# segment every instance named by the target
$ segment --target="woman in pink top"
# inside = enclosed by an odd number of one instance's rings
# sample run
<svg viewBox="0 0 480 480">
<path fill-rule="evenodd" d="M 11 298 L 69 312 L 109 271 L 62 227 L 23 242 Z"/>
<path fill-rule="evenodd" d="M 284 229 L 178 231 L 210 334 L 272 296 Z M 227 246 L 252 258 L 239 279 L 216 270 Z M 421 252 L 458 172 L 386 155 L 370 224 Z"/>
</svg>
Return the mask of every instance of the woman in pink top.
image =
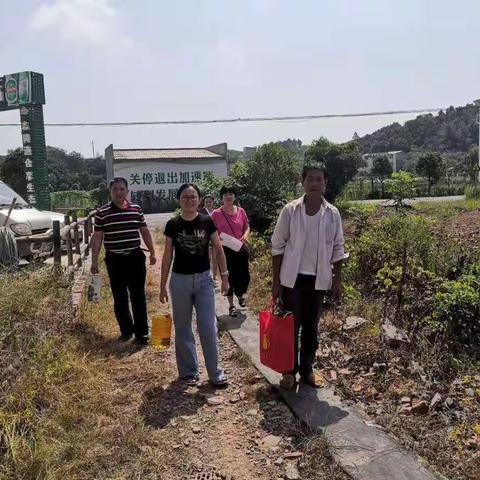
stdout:
<svg viewBox="0 0 480 480">
<path fill-rule="evenodd" d="M 229 302 L 229 312 L 230 316 L 236 316 L 238 313 L 234 305 L 234 301 L 233 294 L 237 296 L 240 307 L 246 307 L 245 295 L 248 289 L 250 280 L 249 265 L 249 255 L 248 250 L 245 244 L 250 233 L 249 220 L 243 208 L 234 205 L 236 193 L 235 189 L 228 187 L 222 187 L 220 194 L 223 201 L 223 205 L 212 213 L 212 217 L 220 234 L 224 233 L 233 237 L 239 240 L 245 245 L 237 252 L 224 245 L 224 250 L 227 261 L 227 267 L 229 274 L 229 282 L 230 288 L 227 293 L 227 297 Z"/>
</svg>

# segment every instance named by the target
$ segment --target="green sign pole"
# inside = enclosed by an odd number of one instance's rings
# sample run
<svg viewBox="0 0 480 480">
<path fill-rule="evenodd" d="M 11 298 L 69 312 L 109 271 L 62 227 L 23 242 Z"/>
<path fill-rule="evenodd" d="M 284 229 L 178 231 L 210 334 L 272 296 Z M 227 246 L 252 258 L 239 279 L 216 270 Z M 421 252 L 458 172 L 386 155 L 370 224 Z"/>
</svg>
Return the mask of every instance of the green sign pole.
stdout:
<svg viewBox="0 0 480 480">
<path fill-rule="evenodd" d="M 44 128 L 43 109 L 42 105 L 30 105 L 29 107 L 20 107 L 20 114 L 23 146 L 25 158 L 25 166 L 27 198 L 28 202 L 40 209 L 50 209 L 50 204 L 48 186 L 46 149 Z"/>
<path fill-rule="evenodd" d="M 0 111 L 5 110 L 20 109 L 20 114 L 22 141 L 25 158 L 25 170 L 27 198 L 28 202 L 40 209 L 49 209 L 50 205 L 47 174 L 47 164 L 44 122 L 42 106 L 45 102 L 43 75 L 35 72 L 21 72 L 0 77 Z"/>
</svg>

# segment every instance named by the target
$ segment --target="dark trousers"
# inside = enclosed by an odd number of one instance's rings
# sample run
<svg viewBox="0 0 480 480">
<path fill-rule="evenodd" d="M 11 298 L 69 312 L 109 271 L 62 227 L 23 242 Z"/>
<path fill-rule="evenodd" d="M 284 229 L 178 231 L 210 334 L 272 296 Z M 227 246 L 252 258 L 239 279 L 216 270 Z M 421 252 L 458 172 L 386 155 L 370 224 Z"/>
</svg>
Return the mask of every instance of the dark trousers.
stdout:
<svg viewBox="0 0 480 480">
<path fill-rule="evenodd" d="M 122 335 L 129 335 L 134 334 L 138 338 L 148 335 L 148 322 L 145 292 L 146 269 L 145 260 L 145 255 L 142 250 L 138 249 L 127 255 L 121 255 L 107 252 L 105 259 L 110 280 L 111 288 L 114 300 L 114 309 L 116 318 Z M 132 307 L 133 319 L 130 311 L 129 302 L 129 295 Z"/>
<path fill-rule="evenodd" d="M 249 257 L 248 250 L 244 247 L 238 253 L 226 247 L 223 247 L 226 259 L 229 276 L 229 283 L 230 287 L 227 293 L 227 296 L 233 296 L 233 294 L 239 297 L 243 296 L 247 292 L 250 281 L 249 264 Z"/>
<path fill-rule="evenodd" d="M 313 366 L 318 345 L 318 325 L 322 310 L 323 299 L 325 291 L 315 290 L 315 276 L 299 274 L 293 289 L 292 288 L 282 287 L 281 300 L 283 308 L 293 312 L 295 321 L 295 364 L 293 374 L 299 372 L 302 377 L 307 375 L 313 372 Z M 299 332 L 300 334 L 300 349 L 298 343 Z"/>
</svg>

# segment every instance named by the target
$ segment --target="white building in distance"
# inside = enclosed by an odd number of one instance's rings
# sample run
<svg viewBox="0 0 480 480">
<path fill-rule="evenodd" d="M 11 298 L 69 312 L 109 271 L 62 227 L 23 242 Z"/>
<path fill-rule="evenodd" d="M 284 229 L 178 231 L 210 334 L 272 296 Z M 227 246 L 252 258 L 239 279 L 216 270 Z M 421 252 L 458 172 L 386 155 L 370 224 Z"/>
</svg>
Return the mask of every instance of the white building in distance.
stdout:
<svg viewBox="0 0 480 480">
<path fill-rule="evenodd" d="M 407 153 L 403 151 L 390 151 L 386 152 L 368 153 L 361 156 L 367 165 L 359 170 L 360 173 L 369 173 L 373 166 L 373 162 L 375 158 L 386 156 L 390 162 L 392 166 L 393 171 L 396 172 L 402 169 L 408 157 Z"/>
<path fill-rule="evenodd" d="M 207 173 L 212 173 L 217 176 L 227 176 L 227 142 L 203 148 L 135 149 L 116 149 L 110 144 L 105 150 L 107 177 L 107 184 L 113 177 L 124 177 L 128 182 L 132 202 L 140 204 L 146 213 L 169 211 L 173 210 L 176 204 L 177 189 L 184 183 L 200 183 Z"/>
</svg>

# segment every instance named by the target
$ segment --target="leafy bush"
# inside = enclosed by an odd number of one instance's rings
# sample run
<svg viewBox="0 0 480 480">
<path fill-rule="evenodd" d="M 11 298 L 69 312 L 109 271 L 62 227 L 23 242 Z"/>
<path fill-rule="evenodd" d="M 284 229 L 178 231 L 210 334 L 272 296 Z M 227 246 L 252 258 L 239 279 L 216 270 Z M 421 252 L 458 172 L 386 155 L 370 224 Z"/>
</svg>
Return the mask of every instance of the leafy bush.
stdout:
<svg viewBox="0 0 480 480">
<path fill-rule="evenodd" d="M 241 205 L 246 210 L 253 228 L 261 233 L 267 231 L 276 220 L 278 212 L 287 202 L 295 197 L 297 184 L 300 176 L 300 165 L 290 151 L 275 143 L 270 143 L 259 147 L 252 158 L 234 164 L 227 177 L 223 178 L 207 175 L 200 185 L 202 193 L 211 193 L 218 197 L 221 187 L 225 185 L 235 187 L 238 194 L 238 201 Z M 217 203 L 222 203 L 219 197 Z"/>
<path fill-rule="evenodd" d="M 394 214 L 373 223 L 361 222 L 361 234 L 353 242 L 351 259 L 345 270 L 345 279 L 364 298 L 382 299 L 385 311 L 393 312 L 406 330 L 412 334 L 420 332 L 424 335 L 452 343 L 477 344 L 480 339 L 480 271 L 479 254 L 476 249 L 464 250 L 457 239 L 435 237 L 433 230 L 434 224 L 419 216 Z"/>
<path fill-rule="evenodd" d="M 95 202 L 90 192 L 86 191 L 76 190 L 72 190 L 70 191 L 62 191 L 54 192 L 50 193 L 51 206 L 53 209 L 58 208 L 91 208 L 95 206 Z"/>
<path fill-rule="evenodd" d="M 441 286 L 439 291 L 435 295 L 435 301 L 434 310 L 429 319 L 434 331 L 442 333 L 448 338 L 457 340 L 463 343 L 477 345 L 480 341 L 480 324 L 478 320 L 480 316 L 480 286 L 477 276 L 467 275 L 458 280 L 444 282 Z"/>
<path fill-rule="evenodd" d="M 276 219 L 278 211 L 287 201 L 292 200 L 295 196 L 296 185 L 300 176 L 300 166 L 295 160 L 291 152 L 276 144 L 272 143 L 263 145 L 257 149 L 253 157 L 244 162 L 237 163 L 230 173 L 230 180 L 237 186 L 240 203 L 247 210 L 252 226 L 257 230 L 264 233 Z"/>
<path fill-rule="evenodd" d="M 412 215 L 403 216 L 399 215 L 392 215 L 381 220 L 369 228 L 362 222 L 364 231 L 359 237 L 354 246 L 355 257 L 354 261 L 357 263 L 356 282 L 366 294 L 385 287 L 386 278 L 390 278 L 397 267 L 402 267 L 402 260 L 405 256 L 407 269 L 411 272 L 421 269 L 428 270 L 434 255 L 434 237 L 426 220 L 418 216 Z M 383 269 L 383 274 L 378 275 Z M 389 269 L 389 275 L 385 269 Z"/>
<path fill-rule="evenodd" d="M 392 174 L 390 179 L 386 182 L 386 190 L 389 195 L 391 195 L 397 209 L 405 206 L 404 200 L 414 196 L 415 179 L 414 179 L 413 175 L 407 172 L 400 171 Z"/>
<path fill-rule="evenodd" d="M 464 192 L 465 195 L 467 200 L 474 199 L 480 199 L 480 185 L 476 184 L 470 184 L 465 187 Z"/>
<path fill-rule="evenodd" d="M 109 193 L 107 189 L 105 188 L 100 187 L 95 189 L 94 189 L 89 192 L 92 199 L 95 207 L 101 206 L 105 204 L 109 201 Z"/>
<path fill-rule="evenodd" d="M 364 177 L 358 176 L 353 180 L 347 183 L 343 189 L 339 198 L 343 201 L 362 200 L 368 198 L 370 194 L 372 189 L 370 180 Z"/>
<path fill-rule="evenodd" d="M 263 237 L 254 232 L 252 232 L 248 240 L 248 244 L 250 252 L 250 259 L 255 260 L 259 258 L 264 255 L 270 255 L 270 249 L 269 242 Z"/>
<path fill-rule="evenodd" d="M 221 205 L 220 191 L 223 186 L 227 184 L 229 177 L 222 177 L 216 176 L 211 172 L 207 172 L 204 176 L 202 180 L 198 185 L 201 191 L 202 196 L 209 194 L 214 195 L 215 206 L 218 207 Z"/>
</svg>

